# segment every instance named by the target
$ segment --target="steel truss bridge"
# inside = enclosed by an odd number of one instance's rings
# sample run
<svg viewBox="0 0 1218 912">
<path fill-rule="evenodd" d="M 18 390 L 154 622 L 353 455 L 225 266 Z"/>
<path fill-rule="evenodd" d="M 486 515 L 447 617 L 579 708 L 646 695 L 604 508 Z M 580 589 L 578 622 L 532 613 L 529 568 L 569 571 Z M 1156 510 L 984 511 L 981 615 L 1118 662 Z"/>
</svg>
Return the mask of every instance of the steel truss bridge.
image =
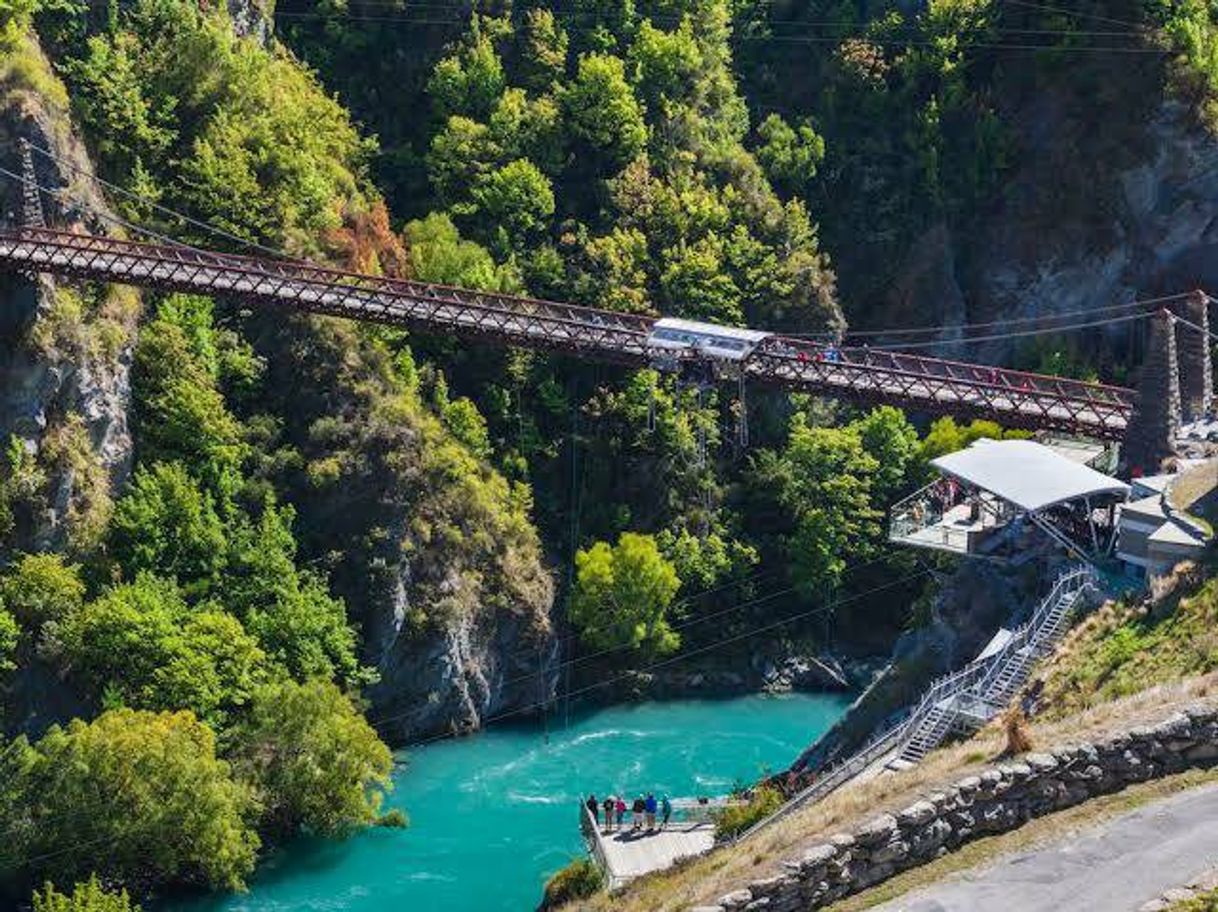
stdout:
<svg viewBox="0 0 1218 912">
<path fill-rule="evenodd" d="M 152 289 L 228 297 L 289 310 L 330 315 L 476 339 L 485 343 L 567 353 L 576 357 L 640 366 L 673 361 L 674 351 L 648 345 L 654 318 L 526 298 L 343 271 L 295 261 L 217 253 L 169 243 L 146 243 L 29 226 L 0 230 L 0 269 L 117 283 Z M 1135 395 L 1130 389 L 899 352 L 843 347 L 827 354 L 824 345 L 772 334 L 735 368 L 743 380 L 867 404 L 890 404 L 913 411 L 992 419 L 1008 427 L 1060 431 L 1105 440 L 1121 439 L 1131 418 Z M 676 359 L 697 366 L 706 358 L 694 350 L 678 352 Z"/>
</svg>

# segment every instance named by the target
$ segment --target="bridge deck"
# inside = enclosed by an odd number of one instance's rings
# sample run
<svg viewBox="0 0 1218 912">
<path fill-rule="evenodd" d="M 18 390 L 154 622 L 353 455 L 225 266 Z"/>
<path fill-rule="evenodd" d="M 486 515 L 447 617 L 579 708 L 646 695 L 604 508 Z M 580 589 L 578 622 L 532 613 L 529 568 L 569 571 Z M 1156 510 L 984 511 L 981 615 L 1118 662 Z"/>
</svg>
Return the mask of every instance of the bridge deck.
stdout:
<svg viewBox="0 0 1218 912">
<path fill-rule="evenodd" d="M 673 351 L 653 349 L 649 340 L 654 318 L 531 299 L 334 270 L 306 263 L 243 257 L 162 244 L 149 244 L 27 226 L 17 230 L 0 230 L 0 268 L 28 270 L 175 291 L 226 296 L 303 311 L 474 337 L 499 344 L 562 352 L 642 367 Z M 1132 414 L 1133 392 L 1122 388 L 900 352 L 854 348 L 826 349 L 808 340 L 770 334 L 740 366 L 749 380 L 865 403 L 890 403 L 914 410 L 990 418 L 1011 427 L 1062 431 L 1103 439 L 1121 439 Z M 683 354 L 693 361 L 699 356 L 693 349 Z"/>
<path fill-rule="evenodd" d="M 624 830 L 620 832 L 606 833 L 602 830 L 602 844 L 611 880 L 616 884 L 621 884 L 644 874 L 666 868 L 682 858 L 705 853 L 713 847 L 715 828 L 713 822 L 671 824 L 667 830 L 653 832 Z"/>
</svg>

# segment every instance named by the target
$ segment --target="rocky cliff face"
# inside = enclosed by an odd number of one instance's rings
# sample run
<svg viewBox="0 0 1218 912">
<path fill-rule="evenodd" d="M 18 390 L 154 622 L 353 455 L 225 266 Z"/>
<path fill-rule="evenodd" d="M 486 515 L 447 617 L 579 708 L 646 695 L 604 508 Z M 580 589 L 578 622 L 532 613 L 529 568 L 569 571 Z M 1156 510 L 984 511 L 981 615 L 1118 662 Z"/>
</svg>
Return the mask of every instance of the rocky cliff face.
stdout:
<svg viewBox="0 0 1218 912">
<path fill-rule="evenodd" d="M 0 442 L 14 449 L 5 461 L 15 528 L 14 545 L 19 550 L 74 549 L 86 546 L 105 524 L 113 491 L 123 482 L 131 464 L 132 440 L 128 426 L 129 374 L 139 299 L 134 293 L 109 287 L 63 289 L 47 278 L 5 275 L 0 276 Z M 44 157 L 34 156 L 37 181 L 47 187 L 70 186 L 105 211 L 84 147 L 71 129 L 65 108 L 11 76 L 0 87 L 0 165 L 13 172 L 21 172 L 20 139 L 48 149 L 72 164 L 62 168 Z M 82 226 L 82 212 L 43 193 L 42 202 L 48 218 L 57 226 Z M 10 225 L 20 216 L 22 193 L 14 181 L 6 178 L 3 193 L 3 220 Z M 31 65 L 51 87 L 58 85 L 33 41 L 25 50 Z M 83 226 L 98 231 L 102 224 Z"/>
<path fill-rule="evenodd" d="M 326 565 L 364 635 L 365 659 L 382 678 L 369 695 L 385 736 L 397 743 L 435 732 L 472 729 L 498 713 L 531 710 L 556 687 L 557 645 L 548 619 L 554 591 L 525 508 L 510 507 L 514 496 L 503 480 L 471 458 L 434 418 L 416 406 L 400 414 L 386 368 L 351 329 L 332 320 L 252 319 L 249 332 L 272 363 L 271 386 L 258 406 L 283 417 L 289 435 L 314 461 L 345 458 L 338 484 L 286 483 L 306 530 L 303 557 Z M 14 520 L 6 543 L 15 551 L 86 551 L 103 534 L 114 500 L 129 474 L 135 442 L 129 429 L 130 370 L 140 302 L 134 292 L 113 287 L 58 284 L 44 277 L 0 275 L 0 486 Z M 37 86 L 12 80 L 0 85 L 0 167 L 21 172 L 20 139 L 48 148 L 72 164 L 61 168 L 35 155 L 38 182 L 88 196 L 90 208 L 107 212 L 83 145 L 72 131 L 64 92 L 33 41 L 27 49 L 39 78 Z M 48 669 L 32 658 L 7 695 L 11 723 L 34 730 L 81 709 Z M 42 195 L 51 226 L 106 234 L 111 226 Z M 255 4 L 234 2 L 230 11 L 240 32 L 265 39 L 268 22 Z M 9 179 L 1 185 L 4 224 L 14 224 L 21 215 L 21 188 Z M 327 416 L 341 422 L 343 434 L 327 436 L 320 428 Z"/>
<path fill-rule="evenodd" d="M 886 297 L 860 316 L 871 326 L 943 325 L 945 340 L 954 339 L 953 324 L 1082 311 L 1195 288 L 1218 288 L 1218 139 L 1198 124 L 1187 107 L 1163 94 L 1161 72 L 1135 71 L 1105 78 L 1114 84 L 1106 91 L 1092 92 L 1086 77 L 1008 90 L 1004 116 L 1010 127 L 1018 163 L 989 210 L 968 214 L 963 222 L 931 226 L 911 245 Z M 1128 324 L 1114 324 L 1072 341 L 1090 356 L 1101 355 L 1120 377 L 1141 355 L 1125 345 L 1131 334 Z M 1021 340 L 1004 340 L 966 349 L 969 358 L 1008 359 Z M 1095 341 L 1106 335 L 1110 344 L 1102 349 Z M 965 354 L 947 345 L 943 353 Z"/>
</svg>

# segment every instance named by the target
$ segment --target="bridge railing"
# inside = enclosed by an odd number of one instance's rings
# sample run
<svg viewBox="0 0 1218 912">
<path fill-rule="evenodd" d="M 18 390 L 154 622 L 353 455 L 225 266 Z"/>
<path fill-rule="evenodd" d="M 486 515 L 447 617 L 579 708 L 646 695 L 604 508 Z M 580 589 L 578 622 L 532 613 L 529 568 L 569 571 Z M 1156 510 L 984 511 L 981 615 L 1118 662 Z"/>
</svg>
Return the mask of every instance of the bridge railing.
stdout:
<svg viewBox="0 0 1218 912">
<path fill-rule="evenodd" d="M 153 244 L 32 227 L 0 232 L 0 264 L 85 278 L 197 293 L 229 295 L 325 314 L 490 338 L 506 344 L 586 353 L 634 364 L 649 364 L 658 353 L 647 344 L 654 318 L 534 299 L 337 270 L 308 263 L 220 254 L 174 244 Z M 825 359 L 823 345 L 777 335 L 767 338 L 743 364 L 745 376 L 762 382 L 833 393 L 862 401 L 892 402 L 924 410 L 991 416 L 1011 426 L 1071 431 L 1108 439 L 1120 437 L 1129 419 L 1133 393 L 1118 388 L 908 354 L 855 348 L 833 349 L 833 359 Z M 680 360 L 700 360 L 697 351 L 680 352 Z"/>
</svg>

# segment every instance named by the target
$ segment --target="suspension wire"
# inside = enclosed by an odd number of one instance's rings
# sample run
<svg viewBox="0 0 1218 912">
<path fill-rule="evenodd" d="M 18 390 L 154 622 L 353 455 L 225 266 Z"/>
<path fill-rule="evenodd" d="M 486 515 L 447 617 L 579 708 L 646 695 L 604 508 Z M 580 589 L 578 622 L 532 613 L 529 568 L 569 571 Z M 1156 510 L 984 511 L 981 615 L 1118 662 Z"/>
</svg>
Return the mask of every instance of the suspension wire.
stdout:
<svg viewBox="0 0 1218 912">
<path fill-rule="evenodd" d="M 145 197 L 118 184 L 101 177 L 50 151 L 50 150 L 31 143 L 32 149 L 55 162 L 112 190 L 142 205 L 146 205 L 167 215 L 216 235 L 236 242 L 248 248 L 256 249 L 282 259 L 299 260 L 286 252 L 240 236 L 201 220 L 197 219 Z"/>
<path fill-rule="evenodd" d="M 708 653 L 754 636 L 772 631 L 801 620 L 821 614 L 826 610 L 826 606 L 820 606 L 745 632 L 718 640 L 690 651 L 587 685 L 572 692 L 572 696 L 579 696 L 632 678 L 637 674 L 650 672 L 676 663 L 697 655 Z M 919 570 L 911 574 L 837 601 L 837 607 L 893 588 L 927 575 L 925 570 Z M 484 725 L 522 714 L 537 708 L 536 706 L 523 706 L 483 719 Z M 422 746 L 455 737 L 450 732 L 415 742 L 411 746 Z"/>
<path fill-rule="evenodd" d="M 398 11 L 408 13 L 411 9 L 422 8 L 455 13 L 463 17 L 458 21 L 467 22 L 466 14 L 471 13 L 495 20 L 504 16 L 472 10 L 467 3 L 441 0 L 412 0 L 405 9 L 398 0 L 363 0 L 360 7 L 381 7 L 391 12 Z M 816 26 L 857 28 L 869 25 L 856 19 L 767 19 L 756 24 L 768 26 Z M 582 11 L 575 7 L 556 4 L 546 4 L 545 8 L 559 18 L 582 18 Z M 1057 29 L 1044 31 L 1054 34 L 1070 35 L 1083 34 L 1119 35 L 1139 35 L 1127 29 L 1116 31 L 1093 32 Z M 654 24 L 661 23 L 681 24 L 685 17 L 675 15 L 655 14 L 644 17 Z M 1096 16 L 1090 17 L 1114 24 L 1124 24 L 1136 29 L 1147 27 L 1142 24 Z M 1089 16 L 1084 13 L 1076 13 L 1025 3 L 1019 5 L 1034 6 L 1043 10 L 1077 16 Z M 1028 29 L 1000 27 L 1001 30 L 1020 32 L 1037 31 Z M 300 16 L 300 11 L 277 10 L 276 15 L 287 13 Z M 327 16 L 327 12 L 307 11 L 310 15 Z M 513 15 L 513 11 L 504 15 Z"/>
<path fill-rule="evenodd" d="M 959 49 L 1049 51 L 1065 54 L 1104 52 L 1165 56 L 1171 52 L 1160 48 L 1113 45 L 1076 45 L 1066 46 L 1048 43 L 1015 43 L 991 41 L 964 41 L 955 45 Z M 829 36 L 803 35 L 737 35 L 734 40 L 763 43 L 820 44 L 837 45 L 851 37 L 861 38 L 876 46 L 903 48 L 914 47 L 941 47 L 938 42 L 931 40 L 897 40 L 880 38 L 862 33 L 854 35 Z M 465 28 L 465 19 L 435 18 L 431 19 L 384 15 L 365 15 L 346 13 L 336 16 L 315 12 L 294 12 L 285 11 L 276 13 L 276 19 L 290 19 L 328 21 L 334 19 L 345 21 L 403 25 L 442 26 L 453 28 Z M 1062 31 L 1062 37 L 1071 37 L 1081 33 Z M 568 31 L 590 31 L 567 27 Z"/>
<path fill-rule="evenodd" d="M 139 234 L 144 235 L 165 244 L 203 254 L 215 256 L 215 252 L 194 246 L 99 209 L 95 207 L 81 196 L 74 195 L 65 188 L 52 188 L 18 174 L 0 165 L 0 173 L 27 185 L 32 186 L 54 198 L 71 201 L 81 205 L 93 216 Z"/>
<path fill-rule="evenodd" d="M 918 348 L 929 348 L 953 345 L 965 345 L 1019 338 L 1054 334 L 1145 319 L 1153 315 L 1152 311 L 1097 320 L 1039 329 L 1008 332 L 962 339 L 921 341 L 870 346 L 871 350 L 882 350 L 901 351 Z"/>
<path fill-rule="evenodd" d="M 1103 22 L 1128 26 L 1137 29 L 1144 29 L 1148 27 L 1147 23 L 1138 23 L 1128 20 L 1113 18 L 1083 11 L 1075 11 L 1024 0 L 1000 0 L 1004 3 L 1077 18 L 1087 18 Z"/>
<path fill-rule="evenodd" d="M 1107 305 L 1091 308 L 1081 308 L 1036 316 L 1003 318 L 989 321 L 947 325 L 942 324 L 886 329 L 848 330 L 842 335 L 846 337 L 870 337 L 932 334 L 947 331 L 982 329 L 1031 323 L 1126 310 L 1137 307 L 1148 307 L 1162 303 L 1169 303 L 1188 296 L 1191 292 L 1182 292 L 1155 298 L 1137 299 L 1121 304 Z M 796 333 L 784 332 L 780 335 L 791 337 L 835 337 L 834 333 L 827 331 Z M 956 340 L 946 339 L 939 341 L 950 342 Z"/>
</svg>

